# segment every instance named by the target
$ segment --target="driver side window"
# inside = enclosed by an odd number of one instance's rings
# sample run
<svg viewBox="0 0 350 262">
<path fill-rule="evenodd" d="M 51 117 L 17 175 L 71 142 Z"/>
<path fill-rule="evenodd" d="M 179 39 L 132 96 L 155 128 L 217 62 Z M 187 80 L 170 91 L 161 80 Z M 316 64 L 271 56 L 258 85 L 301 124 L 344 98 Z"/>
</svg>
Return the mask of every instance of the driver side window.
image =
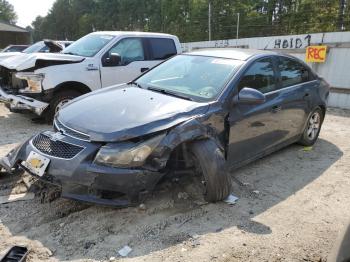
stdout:
<svg viewBox="0 0 350 262">
<path fill-rule="evenodd" d="M 145 60 L 143 47 L 142 42 L 142 40 L 138 38 L 126 38 L 121 40 L 114 46 L 108 51 L 108 56 L 110 56 L 110 54 L 115 53 L 119 54 L 121 58 L 121 65 L 126 65 L 132 62 L 137 61 L 141 61 Z"/>
<path fill-rule="evenodd" d="M 272 60 L 269 58 L 264 58 L 253 63 L 253 65 L 246 71 L 244 75 L 240 81 L 238 87 L 238 91 L 245 87 L 253 88 L 263 93 L 267 93 L 276 90 L 276 80 Z"/>
</svg>

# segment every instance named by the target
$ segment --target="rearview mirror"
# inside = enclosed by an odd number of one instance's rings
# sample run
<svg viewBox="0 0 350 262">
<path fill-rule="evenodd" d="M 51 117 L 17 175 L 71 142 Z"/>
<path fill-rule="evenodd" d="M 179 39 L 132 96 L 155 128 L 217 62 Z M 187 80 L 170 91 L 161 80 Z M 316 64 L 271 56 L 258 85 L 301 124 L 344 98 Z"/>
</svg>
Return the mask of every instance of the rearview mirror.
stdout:
<svg viewBox="0 0 350 262">
<path fill-rule="evenodd" d="M 116 66 L 120 65 L 121 60 L 121 56 L 117 53 L 112 53 L 110 54 L 109 55 L 109 56 L 105 58 L 104 62 L 104 66 Z"/>
<path fill-rule="evenodd" d="M 261 104 L 265 102 L 265 95 L 259 91 L 255 89 L 246 87 L 244 87 L 234 99 L 235 104 L 236 103 L 243 104 Z"/>
</svg>

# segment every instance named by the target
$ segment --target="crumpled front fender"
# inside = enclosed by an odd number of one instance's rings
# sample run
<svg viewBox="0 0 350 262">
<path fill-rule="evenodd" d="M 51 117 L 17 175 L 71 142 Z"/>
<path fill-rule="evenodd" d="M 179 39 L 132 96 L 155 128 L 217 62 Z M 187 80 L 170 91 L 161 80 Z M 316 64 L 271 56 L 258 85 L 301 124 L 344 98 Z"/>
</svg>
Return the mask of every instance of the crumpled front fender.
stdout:
<svg viewBox="0 0 350 262">
<path fill-rule="evenodd" d="M 208 125 L 204 123 L 197 118 L 193 118 L 177 126 L 169 131 L 166 137 L 162 140 L 158 146 L 154 151 L 150 157 L 151 159 L 155 160 L 154 162 L 158 164 L 157 169 L 161 169 L 165 167 L 172 151 L 178 146 L 183 143 L 193 141 L 199 139 L 206 139 L 210 138 L 217 142 L 218 140 L 216 131 Z"/>
<path fill-rule="evenodd" d="M 17 146 L 13 149 L 5 156 L 1 158 L 0 159 L 0 169 L 3 168 L 9 173 L 13 173 L 14 171 L 18 169 L 18 168 L 17 164 L 19 160 L 19 156 L 25 154 L 25 150 L 26 146 L 32 138 L 32 137 Z"/>
</svg>

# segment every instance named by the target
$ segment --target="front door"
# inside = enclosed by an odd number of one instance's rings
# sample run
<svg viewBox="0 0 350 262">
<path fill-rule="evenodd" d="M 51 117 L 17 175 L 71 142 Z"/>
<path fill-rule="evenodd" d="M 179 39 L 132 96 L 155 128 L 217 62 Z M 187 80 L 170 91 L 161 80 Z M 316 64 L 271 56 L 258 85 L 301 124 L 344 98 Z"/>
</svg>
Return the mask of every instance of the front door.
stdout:
<svg viewBox="0 0 350 262">
<path fill-rule="evenodd" d="M 229 116 L 230 133 L 229 140 L 228 161 L 231 166 L 237 165 L 241 162 L 255 157 L 274 146 L 280 140 L 286 135 L 284 131 L 279 125 L 281 116 L 281 105 L 282 101 L 279 95 L 275 92 L 278 86 L 275 68 L 272 58 L 264 58 L 254 62 L 247 70 L 241 79 L 237 87 L 240 90 L 245 87 L 254 88 L 265 94 L 266 100 L 263 104 L 255 105 L 237 103 L 232 106 Z"/>
<path fill-rule="evenodd" d="M 144 71 L 148 69 L 150 65 L 149 61 L 145 61 L 145 53 L 142 38 L 136 38 L 132 37 L 122 39 L 115 44 L 103 57 L 101 63 L 101 79 L 102 87 L 106 87 L 117 84 L 129 82 L 138 76 Z M 113 53 L 119 54 L 121 58 L 120 65 L 109 65 L 108 63 L 104 63 L 104 59 Z"/>
</svg>

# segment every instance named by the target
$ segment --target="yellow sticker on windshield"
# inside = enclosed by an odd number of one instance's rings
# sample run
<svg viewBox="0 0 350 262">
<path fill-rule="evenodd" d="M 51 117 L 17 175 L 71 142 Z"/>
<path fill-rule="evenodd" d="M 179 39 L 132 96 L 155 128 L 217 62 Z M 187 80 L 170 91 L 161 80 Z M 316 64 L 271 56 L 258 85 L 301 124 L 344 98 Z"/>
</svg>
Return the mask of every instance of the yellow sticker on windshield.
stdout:
<svg viewBox="0 0 350 262">
<path fill-rule="evenodd" d="M 210 63 L 214 64 L 229 65 L 234 65 L 237 63 L 233 60 L 229 59 L 215 59 Z"/>
</svg>

